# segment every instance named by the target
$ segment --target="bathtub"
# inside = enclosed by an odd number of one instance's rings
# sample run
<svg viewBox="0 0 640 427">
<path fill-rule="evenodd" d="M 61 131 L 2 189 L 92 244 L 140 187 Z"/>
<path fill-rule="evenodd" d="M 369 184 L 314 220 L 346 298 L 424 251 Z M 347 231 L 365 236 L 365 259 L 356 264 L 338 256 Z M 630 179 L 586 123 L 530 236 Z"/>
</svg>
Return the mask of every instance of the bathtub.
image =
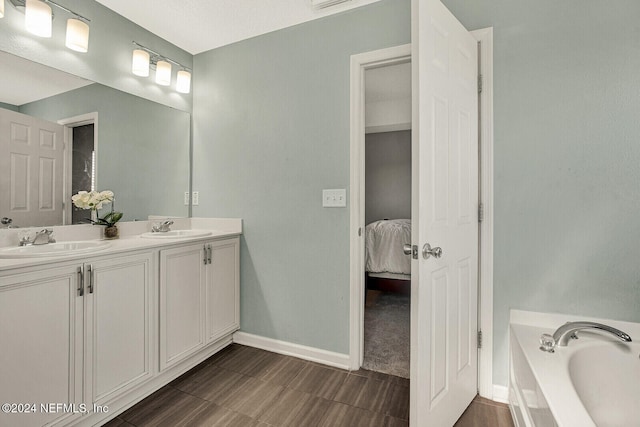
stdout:
<svg viewBox="0 0 640 427">
<path fill-rule="evenodd" d="M 537 313 L 512 310 L 510 323 L 509 376 L 509 403 L 515 426 L 520 427 L 640 427 L 640 324 L 587 317 Z M 566 347 L 556 347 L 555 353 L 541 352 L 539 340 L 542 333 L 554 334 L 555 329 L 566 322 L 584 320 L 607 324 L 628 333 L 634 341 L 630 343 L 624 343 L 605 333 L 590 330 L 580 331 L 578 340 L 571 340 Z"/>
</svg>

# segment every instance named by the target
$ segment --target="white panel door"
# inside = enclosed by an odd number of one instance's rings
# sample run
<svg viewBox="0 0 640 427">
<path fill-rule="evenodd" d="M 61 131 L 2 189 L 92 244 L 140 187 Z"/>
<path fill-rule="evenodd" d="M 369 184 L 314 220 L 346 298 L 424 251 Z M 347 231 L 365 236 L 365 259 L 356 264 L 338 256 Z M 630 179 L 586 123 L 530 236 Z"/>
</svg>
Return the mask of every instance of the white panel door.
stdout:
<svg viewBox="0 0 640 427">
<path fill-rule="evenodd" d="M 452 426 L 477 393 L 477 290 L 478 238 L 477 207 L 478 203 L 477 86 L 477 42 L 439 0 L 414 0 L 412 4 L 413 28 L 412 44 L 414 95 L 413 170 L 412 184 L 413 210 L 412 241 L 419 246 L 419 258 L 412 262 L 411 373 L 411 426 Z M 423 256 L 422 251 L 426 243 L 443 250 L 440 258 Z"/>
<path fill-rule="evenodd" d="M 239 238 L 210 242 L 211 260 L 207 270 L 207 303 L 206 307 L 207 329 L 207 344 L 221 337 L 239 329 Z"/>
<path fill-rule="evenodd" d="M 0 216 L 13 218 L 16 226 L 41 226 L 60 225 L 63 221 L 63 163 L 64 155 L 63 126 L 16 112 L 0 109 Z"/>
<path fill-rule="evenodd" d="M 150 378 L 152 374 L 152 339 L 151 335 L 152 311 L 151 287 L 153 282 L 152 277 L 152 254 L 145 253 L 103 260 L 85 264 L 85 300 L 87 316 L 85 378 L 85 389 L 88 394 L 84 400 L 89 404 L 103 405 L 111 400 Z"/>
</svg>

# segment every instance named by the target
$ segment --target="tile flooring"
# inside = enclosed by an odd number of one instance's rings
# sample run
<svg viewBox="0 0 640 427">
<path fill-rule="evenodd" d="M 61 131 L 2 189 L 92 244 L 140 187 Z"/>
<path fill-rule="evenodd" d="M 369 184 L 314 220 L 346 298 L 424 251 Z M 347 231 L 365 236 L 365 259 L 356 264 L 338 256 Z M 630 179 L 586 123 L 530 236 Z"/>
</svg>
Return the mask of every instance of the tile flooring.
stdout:
<svg viewBox="0 0 640 427">
<path fill-rule="evenodd" d="M 364 370 L 349 372 L 258 349 L 233 344 L 107 423 L 107 427 L 130 426 L 308 426 L 367 426 L 407 426 L 409 414 L 409 383 L 407 379 Z M 513 424 L 489 424 L 465 423 L 465 415 L 474 419 L 476 411 L 484 419 L 492 420 L 490 413 L 495 409 L 502 409 L 474 401 L 456 427 L 492 426 L 508 427 Z"/>
</svg>

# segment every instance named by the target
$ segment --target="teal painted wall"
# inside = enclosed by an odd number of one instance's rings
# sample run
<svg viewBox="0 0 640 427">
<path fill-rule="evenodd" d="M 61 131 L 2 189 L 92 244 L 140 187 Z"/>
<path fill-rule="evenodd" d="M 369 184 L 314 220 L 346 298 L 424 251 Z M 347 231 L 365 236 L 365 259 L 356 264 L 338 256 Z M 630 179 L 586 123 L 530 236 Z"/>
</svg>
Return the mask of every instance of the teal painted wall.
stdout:
<svg viewBox="0 0 640 427">
<path fill-rule="evenodd" d="M 188 216 L 188 207 L 184 205 L 183 193 L 189 190 L 189 166 L 190 114 L 185 112 L 98 84 L 94 84 L 22 106 L 19 112 L 52 121 L 94 112 L 98 112 L 98 190 L 113 190 L 116 197 L 116 210 L 124 212 L 123 221 L 146 220 L 148 215 Z"/>
<path fill-rule="evenodd" d="M 90 19 L 89 51 L 85 53 L 75 52 L 65 47 L 66 22 L 70 15 L 53 7 L 55 18 L 53 22 L 52 38 L 41 38 L 28 33 L 24 27 L 24 14 L 20 13 L 6 0 L 5 5 L 5 16 L 0 22 L 0 49 L 27 59 L 112 87 L 179 109 L 190 112 L 192 104 L 191 94 L 180 94 L 175 91 L 175 68 L 173 72 L 173 86 L 163 87 L 156 84 L 153 79 L 154 73 L 148 78 L 137 77 L 131 73 L 132 41 L 135 41 L 191 68 L 193 57 L 192 55 L 128 20 L 93 0 L 65 0 L 61 4 Z"/>
<path fill-rule="evenodd" d="M 242 217 L 244 226 L 241 248 L 241 328 L 245 332 L 342 353 L 349 353 L 349 209 L 322 209 L 321 194 L 323 188 L 349 188 L 349 75 L 351 55 L 410 42 L 410 2 L 406 0 L 385 0 L 361 8 L 278 31 L 194 56 L 194 191 L 200 191 L 200 205 L 193 208 L 193 216 Z"/>
<path fill-rule="evenodd" d="M 494 384 L 507 384 L 507 330 L 510 308 L 573 314 L 640 322 L 640 223 L 637 218 L 640 213 L 640 73 L 640 3 L 634 0 L 607 2 L 596 0 L 535 1 L 491 0 L 443 0 L 452 12 L 470 29 L 494 26 L 495 202 L 494 269 Z"/>
<path fill-rule="evenodd" d="M 9 110 L 18 112 L 19 111 L 19 107 L 14 105 L 1 102 L 0 103 L 0 108 L 3 108 Z"/>
</svg>

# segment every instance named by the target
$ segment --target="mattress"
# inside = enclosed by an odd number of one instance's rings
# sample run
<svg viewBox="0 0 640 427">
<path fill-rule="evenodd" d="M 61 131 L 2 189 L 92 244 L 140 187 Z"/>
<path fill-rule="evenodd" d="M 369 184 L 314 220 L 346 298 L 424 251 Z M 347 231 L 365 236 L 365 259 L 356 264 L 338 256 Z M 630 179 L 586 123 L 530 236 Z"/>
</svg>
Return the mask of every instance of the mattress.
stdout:
<svg viewBox="0 0 640 427">
<path fill-rule="evenodd" d="M 404 244 L 411 242 L 411 220 L 407 219 L 396 219 L 394 220 L 382 220 L 373 222 L 367 225 L 365 229 L 365 271 L 372 273 L 389 273 L 410 274 L 411 270 L 411 257 L 404 254 L 403 249 Z"/>
</svg>

